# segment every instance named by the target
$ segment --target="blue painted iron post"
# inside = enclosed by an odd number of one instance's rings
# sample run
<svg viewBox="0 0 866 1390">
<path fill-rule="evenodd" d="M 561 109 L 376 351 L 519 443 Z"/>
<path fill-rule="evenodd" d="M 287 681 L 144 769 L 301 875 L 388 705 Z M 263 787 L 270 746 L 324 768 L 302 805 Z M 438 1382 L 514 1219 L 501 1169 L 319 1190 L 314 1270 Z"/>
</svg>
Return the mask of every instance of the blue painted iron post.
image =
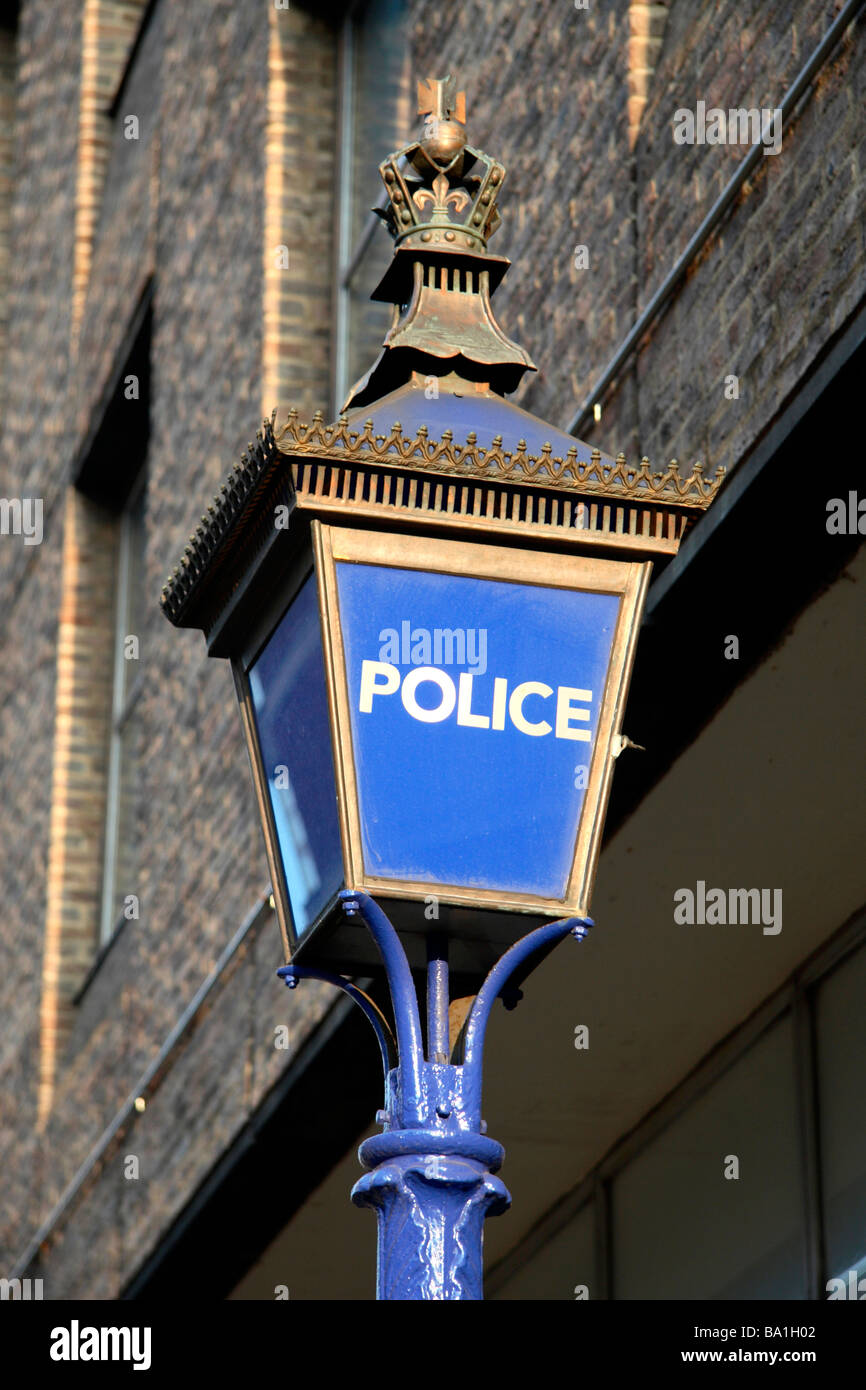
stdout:
<svg viewBox="0 0 866 1390">
<path fill-rule="evenodd" d="M 462 1064 L 450 1063 L 448 966 L 445 943 L 433 937 L 428 946 L 427 1031 L 428 1050 L 425 1059 L 417 997 L 408 961 L 395 929 L 381 908 L 366 893 L 342 890 L 345 913 L 361 917 L 374 939 L 384 962 L 393 1006 L 396 1037 L 373 1001 L 342 976 L 290 964 L 277 972 L 291 988 L 307 977 L 324 979 L 345 991 L 361 1007 L 377 1033 L 385 1076 L 385 1103 L 376 1117 L 384 1132 L 363 1142 L 358 1155 L 367 1170 L 351 1192 L 356 1205 L 375 1208 L 378 1224 L 377 1298 L 383 1300 L 479 1300 L 483 1298 L 482 1252 L 484 1219 L 507 1209 L 512 1199 L 497 1173 L 504 1157 L 504 1147 L 487 1136 L 481 1110 L 483 1045 L 487 1022 L 497 996 L 510 1008 L 520 996 L 512 983 L 514 974 L 534 956 L 570 934 L 582 941 L 592 921 L 584 917 L 547 923 L 514 944 L 490 971 L 473 1003 L 466 1022 Z"/>
</svg>

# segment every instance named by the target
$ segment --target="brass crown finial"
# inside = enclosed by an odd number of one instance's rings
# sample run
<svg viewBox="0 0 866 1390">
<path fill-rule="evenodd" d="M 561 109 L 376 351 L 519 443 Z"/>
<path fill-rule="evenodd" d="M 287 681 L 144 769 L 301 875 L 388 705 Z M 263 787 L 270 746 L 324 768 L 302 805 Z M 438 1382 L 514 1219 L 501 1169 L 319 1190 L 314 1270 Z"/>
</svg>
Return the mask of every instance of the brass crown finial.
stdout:
<svg viewBox="0 0 866 1390">
<path fill-rule="evenodd" d="M 396 242 L 392 261 L 370 297 L 397 307 L 378 359 L 350 391 L 343 408 L 358 408 L 417 377 L 446 377 L 485 384 L 485 389 L 501 393 L 514 390 L 526 370 L 536 370 L 527 353 L 508 338 L 496 321 L 489 300 L 510 264 L 505 257 L 488 254 L 487 241 L 501 220 L 495 203 L 506 173 L 504 166 L 467 143 L 466 100 L 451 74 L 441 78 L 426 78 L 418 83 L 418 112 L 425 120 L 420 137 L 388 157 L 379 167 L 388 197 L 388 207 L 376 209 Z"/>
<path fill-rule="evenodd" d="M 495 203 L 505 175 L 504 166 L 467 143 L 465 93 L 457 90 L 456 80 L 449 74 L 442 78 L 426 78 L 418 81 L 418 114 L 425 119 L 422 137 L 389 156 L 379 168 L 390 201 L 387 210 L 377 209 L 397 244 L 435 249 L 456 249 L 485 254 L 487 241 L 501 220 Z"/>
</svg>

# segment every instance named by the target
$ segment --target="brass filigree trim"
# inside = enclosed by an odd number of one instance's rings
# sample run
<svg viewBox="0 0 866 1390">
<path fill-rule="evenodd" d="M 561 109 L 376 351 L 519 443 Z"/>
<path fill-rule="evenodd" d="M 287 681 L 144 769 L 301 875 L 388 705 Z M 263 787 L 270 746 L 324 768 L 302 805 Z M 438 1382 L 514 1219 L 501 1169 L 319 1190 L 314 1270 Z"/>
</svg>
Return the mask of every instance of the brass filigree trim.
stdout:
<svg viewBox="0 0 866 1390">
<path fill-rule="evenodd" d="M 454 443 L 452 431 L 445 429 L 440 440 L 431 439 L 426 426 L 421 426 L 415 438 L 404 438 L 401 424 L 396 421 L 388 435 L 374 433 L 373 420 L 366 420 L 363 429 L 352 429 L 344 415 L 334 424 L 325 424 L 322 412 L 316 412 L 310 425 L 300 422 L 294 409 L 275 438 L 278 451 L 286 456 L 326 457 L 338 462 L 376 462 L 450 475 L 482 477 L 498 481 L 536 485 L 636 501 L 645 501 L 704 510 L 712 503 L 723 481 L 724 469 L 720 467 L 713 478 L 705 478 L 702 465 L 696 462 L 689 476 L 680 476 L 677 461 L 673 459 L 666 470 L 654 472 L 647 457 L 638 465 L 629 465 L 622 453 L 612 462 L 604 461 L 599 450 L 593 450 L 589 461 L 578 459 L 576 446 L 569 449 L 565 458 L 554 456 L 549 442 L 542 446 L 541 456 L 527 455 L 525 441 L 521 440 L 515 453 L 503 449 L 498 435 L 490 448 L 479 447 L 474 430 L 463 445 Z"/>
</svg>

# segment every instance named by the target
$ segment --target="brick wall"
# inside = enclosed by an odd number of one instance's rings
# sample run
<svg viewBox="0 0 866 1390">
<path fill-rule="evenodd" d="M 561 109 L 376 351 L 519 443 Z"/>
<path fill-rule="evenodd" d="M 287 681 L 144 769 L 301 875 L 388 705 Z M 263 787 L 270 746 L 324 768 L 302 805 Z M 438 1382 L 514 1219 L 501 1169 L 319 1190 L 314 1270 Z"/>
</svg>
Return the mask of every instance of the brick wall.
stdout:
<svg viewBox="0 0 866 1390">
<path fill-rule="evenodd" d="M 637 430 L 642 453 L 733 468 L 763 431 L 833 334 L 841 327 L 865 293 L 864 238 L 866 195 L 862 173 L 864 140 L 866 29 L 862 16 L 822 73 L 817 89 L 785 133 L 780 154 L 764 157 L 720 230 L 713 237 L 640 356 Z M 672 138 L 673 113 L 701 98 L 718 107 L 775 107 L 842 6 L 748 3 L 701 10 L 674 4 L 638 143 L 640 308 L 646 303 L 746 151 L 742 146 L 675 145 Z M 739 376 L 739 399 L 726 400 L 723 381 L 730 373 Z M 607 440 L 619 417 L 612 408 L 599 432 Z"/>
<path fill-rule="evenodd" d="M 73 248 L 80 58 L 80 7 L 74 4 L 57 8 L 25 3 L 20 16 L 16 102 L 16 166 L 9 227 L 11 263 L 5 387 L 6 401 L 0 444 L 0 496 L 42 498 L 44 535 L 42 545 L 25 546 L 21 537 L 0 537 L 0 753 L 3 791 L 0 812 L 3 966 L 0 1002 L 4 1023 L 0 1038 L 0 1168 L 3 1174 L 0 1225 L 4 1269 L 44 1214 L 40 1147 L 36 1129 L 39 1082 L 39 1034 L 49 843 L 53 785 L 54 705 L 65 501 L 63 445 L 69 434 L 69 356 L 73 279 Z"/>
<path fill-rule="evenodd" d="M 153 1057 L 233 931 L 265 888 L 267 873 L 229 672 L 205 657 L 200 635 L 172 630 L 157 610 L 160 587 L 206 502 L 267 409 L 329 399 L 335 52 L 333 31 L 312 7 L 162 0 L 123 100 L 141 107 L 143 135 L 137 144 L 112 131 L 83 296 L 78 150 L 83 3 L 55 8 L 24 0 L 17 99 L 21 153 L 11 211 L 12 259 L 2 494 L 45 498 L 44 545 L 0 539 L 0 744 L 4 757 L 1 823 L 4 962 L 0 1051 L 2 1269 L 14 1259 Z M 516 261 L 496 299 L 504 329 L 525 345 L 542 370 L 520 390 L 522 405 L 564 424 L 680 252 L 744 151 L 673 144 L 672 112 L 699 99 L 722 106 L 775 105 L 839 7 L 799 3 L 669 4 L 661 44 L 635 45 L 645 19 L 656 39 L 663 7 L 616 1 L 579 10 L 565 0 L 529 5 L 477 0 L 452 8 L 411 0 L 414 74 L 455 73 L 468 95 L 470 138 L 509 167 L 495 249 Z M 866 290 L 862 177 L 866 68 L 861 21 L 786 134 L 780 155 L 765 160 L 585 434 L 606 450 L 737 465 Z M 69 611 L 70 581 L 63 582 L 65 474 L 111 376 L 138 294 L 154 275 L 153 378 L 139 738 L 143 776 L 138 800 L 140 921 L 126 923 L 75 1011 L 44 1132 L 36 1132 L 42 960 L 49 975 L 52 911 L 69 911 L 49 866 L 49 829 L 65 771 L 54 750 L 59 640 Z M 156 1088 L 69 1210 L 41 1260 L 47 1295 L 113 1296 L 139 1265 L 289 1060 L 273 1046 L 274 1027 L 290 1020 L 296 1049 L 332 999 L 314 986 L 286 998 L 269 980 L 280 956 L 273 922 L 255 934 Z M 69 371 L 75 303 L 81 324 L 76 375 Z M 740 399 L 725 401 L 721 383 L 729 372 L 740 376 Z M 289 245 L 289 271 L 276 274 L 273 243 Z M 124 1155 L 140 1158 L 140 1180 L 123 1178 Z M 68 537 L 100 517 L 74 512 Z M 95 677 L 104 656 L 95 635 L 88 663 Z M 588 246 L 589 269 L 575 269 L 575 245 Z M 300 175 L 308 158 L 318 162 L 310 183 Z"/>
<path fill-rule="evenodd" d="M 632 320 L 635 296 L 633 192 L 628 127 L 629 55 L 629 2 L 624 0 L 579 10 L 566 1 L 506 7 L 493 0 L 470 0 L 455 12 L 416 0 L 412 5 L 415 66 L 418 72 L 452 71 L 467 91 L 469 141 L 503 159 L 508 175 L 499 203 L 503 222 L 489 248 L 515 262 L 494 301 L 504 331 L 527 349 L 540 371 L 526 378 L 515 399 L 532 412 L 563 425 Z M 575 269 L 575 246 L 588 247 L 589 269 Z M 628 443 L 617 440 L 613 455 Z"/>
<path fill-rule="evenodd" d="M 57 635 L 57 681 L 55 697 L 52 801 L 41 1000 L 39 1118 L 43 1125 L 52 1107 L 59 1067 L 74 1017 L 74 999 L 91 966 L 97 946 L 101 896 L 113 663 L 115 576 L 118 541 L 116 519 L 73 488 L 67 488 L 64 505 L 61 598 Z M 112 123 L 106 113 L 119 83 L 142 16 L 144 0 L 85 0 L 81 20 L 81 53 L 71 335 L 68 348 L 73 363 L 77 355 L 112 136 Z M 79 401 L 80 432 L 86 433 L 92 422 L 85 403 L 99 391 L 100 375 L 86 344 L 83 365 L 70 384 Z M 114 308 L 109 320 L 122 331 L 125 316 L 101 294 L 99 318 Z M 111 336 L 102 326 L 97 336 L 104 359 L 111 351 Z M 129 219 L 127 230 L 143 221 L 140 215 Z"/>
<path fill-rule="evenodd" d="M 11 793 L 2 820 L 4 889 L 16 898 L 3 923 L 12 960 L 2 983 L 5 1030 L 0 1065 L 5 1097 L 0 1143 L 3 1269 L 13 1262 L 154 1056 L 228 940 L 267 886 L 267 870 L 229 669 L 206 659 L 200 636 L 171 629 L 158 608 L 160 585 L 207 501 L 259 422 L 264 395 L 300 378 L 309 408 L 329 397 L 330 256 L 304 242 L 300 228 L 319 223 L 326 247 L 331 223 L 335 45 L 325 22 L 294 8 L 278 21 L 296 29 L 280 72 L 283 124 L 268 123 L 269 8 L 161 0 L 136 55 L 115 125 L 102 128 L 102 192 L 95 210 L 100 170 L 93 169 L 84 221 L 93 232 L 84 286 L 80 173 L 75 164 L 83 7 L 74 7 L 54 42 L 35 3 L 23 7 L 22 105 L 25 164 L 17 182 L 13 245 L 17 265 L 8 382 L 14 403 L 4 442 L 17 456 L 3 488 L 13 496 L 34 485 L 46 495 L 46 543 L 27 550 L 11 538 L 0 545 L 5 654 L 0 710 Z M 42 1257 L 47 1295 L 116 1295 L 293 1055 L 275 1048 L 275 1028 L 289 1020 L 285 994 L 270 977 L 281 961 L 278 930 L 270 918 L 217 990 L 134 1126 L 141 1181 L 122 1176 L 126 1146 L 107 1153 Z M 114 596 L 111 569 L 117 521 L 65 486 L 66 473 L 103 406 L 141 290 L 155 276 L 144 618 L 140 635 L 142 690 L 135 713 L 139 754 L 137 894 L 142 915 L 122 928 L 83 997 L 70 1009 L 70 997 L 94 958 Z M 266 162 L 289 173 L 276 207 L 271 192 L 269 236 L 290 212 L 281 240 L 295 242 L 294 305 L 272 321 L 265 347 Z M 290 1015 L 293 1050 L 334 999 L 314 986 Z M 124 140 L 122 118 L 128 108 L 140 118 L 139 140 Z M 310 189 L 301 188 L 304 162 L 315 155 L 319 169 Z M 48 79 L 53 66 L 70 76 L 55 94 Z M 310 130 L 310 148 L 297 149 L 298 122 Z M 35 238 L 27 223 L 39 204 L 43 225 Z M 36 1131 L 41 1056 L 43 1130 Z M 18 843 L 11 834 L 16 816 L 25 831 Z M 317 43 L 317 66 L 301 57 Z"/>
<path fill-rule="evenodd" d="M 264 233 L 263 244 L 264 312 L 261 414 L 268 417 L 276 406 L 281 418 L 292 405 L 308 416 L 327 405 L 331 367 L 331 316 L 334 243 L 333 194 L 336 177 L 336 46 L 331 28 L 300 8 L 270 8 L 268 64 Z M 283 246 L 289 261 L 284 265 Z"/>
<path fill-rule="evenodd" d="M 40 1022 L 39 1120 L 44 1124 L 53 1103 L 58 1071 L 74 1019 L 74 998 L 93 962 L 98 940 L 106 801 L 106 784 L 114 659 L 114 586 L 117 538 L 114 517 L 72 488 L 66 490 L 60 606 L 57 629 L 57 660 L 50 843 L 47 869 Z"/>
<path fill-rule="evenodd" d="M 102 203 L 103 186 L 112 137 L 112 123 L 108 111 L 116 92 L 140 24 L 146 0 L 85 0 L 82 18 L 81 94 L 79 108 L 79 150 L 76 210 L 73 329 L 79 324 L 89 279 L 93 246 Z"/>
<path fill-rule="evenodd" d="M 723 6 L 614 4 L 581 10 L 557 1 L 511 11 L 483 0 L 463 6 L 456 17 L 413 3 L 416 68 L 453 70 L 469 89 L 470 138 L 503 158 L 510 172 L 501 203 L 504 225 L 491 246 L 517 262 L 496 298 L 504 328 L 525 345 L 542 370 L 522 387 L 521 404 L 558 424 L 566 424 L 746 153 L 742 146 L 675 145 L 672 116 L 700 99 L 721 107 L 775 107 L 842 6 L 751 1 Z M 765 159 L 667 311 L 605 399 L 601 423 L 585 425 L 582 435 L 608 452 L 734 467 L 864 294 L 863 65 L 864 23 L 860 18 L 785 136 L 782 153 Z M 590 269 L 578 272 L 572 263 L 575 244 L 587 245 Z M 740 400 L 724 400 L 724 377 L 740 375 Z"/>
</svg>

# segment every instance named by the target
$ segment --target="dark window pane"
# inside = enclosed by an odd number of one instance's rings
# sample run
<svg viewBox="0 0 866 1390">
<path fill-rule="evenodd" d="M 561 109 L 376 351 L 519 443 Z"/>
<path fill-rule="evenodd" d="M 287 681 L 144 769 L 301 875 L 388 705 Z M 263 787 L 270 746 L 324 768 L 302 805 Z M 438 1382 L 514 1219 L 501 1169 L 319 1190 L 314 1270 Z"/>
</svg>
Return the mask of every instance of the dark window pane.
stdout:
<svg viewBox="0 0 866 1390">
<path fill-rule="evenodd" d="M 836 969 L 819 989 L 817 1000 L 817 1029 L 823 1190 L 827 1272 L 830 1277 L 845 1276 L 851 1268 L 866 1274 L 866 1075 L 863 1062 L 863 1025 L 866 994 L 866 949 L 862 949 Z"/>
<path fill-rule="evenodd" d="M 494 1297 L 502 1301 L 571 1301 L 597 1298 L 599 1294 L 595 1265 L 595 1210 L 591 1203 L 582 1208 L 560 1231 L 544 1244 L 537 1254 L 513 1276 Z"/>
<path fill-rule="evenodd" d="M 296 931 L 301 936 L 342 883 L 342 858 L 315 577 L 310 576 L 251 668 L 249 677 L 261 752 Z"/>
<path fill-rule="evenodd" d="M 789 1015 L 781 1020 L 626 1166 L 614 1182 L 612 1191 L 614 1296 L 618 1299 L 806 1299 L 801 1181 L 797 1138 L 792 1025 Z"/>
</svg>

